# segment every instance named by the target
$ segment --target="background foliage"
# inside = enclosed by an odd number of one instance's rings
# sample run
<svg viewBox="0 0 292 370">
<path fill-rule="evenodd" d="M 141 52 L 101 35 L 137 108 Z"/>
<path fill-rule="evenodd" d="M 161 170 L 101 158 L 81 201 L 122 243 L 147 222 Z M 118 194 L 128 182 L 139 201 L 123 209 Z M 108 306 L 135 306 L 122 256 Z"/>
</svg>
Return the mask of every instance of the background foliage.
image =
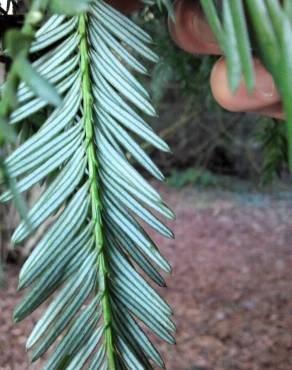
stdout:
<svg viewBox="0 0 292 370">
<path fill-rule="evenodd" d="M 197 167 L 203 170 L 209 170 L 219 174 L 227 174 L 251 181 L 257 184 L 269 184 L 280 177 L 284 179 L 287 175 L 287 139 L 284 125 L 275 124 L 273 120 L 253 114 L 225 112 L 215 101 L 210 91 L 209 78 L 212 66 L 217 57 L 191 55 L 179 49 L 172 41 L 168 32 L 166 12 L 162 13 L 152 6 L 138 17 L 138 21 L 146 27 L 156 40 L 156 49 L 162 60 L 153 69 L 150 87 L 154 101 L 160 112 L 160 119 L 153 121 L 153 125 L 157 127 L 161 134 L 169 143 L 175 155 L 170 157 L 164 156 L 154 152 L 158 159 L 160 166 L 169 174 L 174 170 L 179 170 Z"/>
</svg>

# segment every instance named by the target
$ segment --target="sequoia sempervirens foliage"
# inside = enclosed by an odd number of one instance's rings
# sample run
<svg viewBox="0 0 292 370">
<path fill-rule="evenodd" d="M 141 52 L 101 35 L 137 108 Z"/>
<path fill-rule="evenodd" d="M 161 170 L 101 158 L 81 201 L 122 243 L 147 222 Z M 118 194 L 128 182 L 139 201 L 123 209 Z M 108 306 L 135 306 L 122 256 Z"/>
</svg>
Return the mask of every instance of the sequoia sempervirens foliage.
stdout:
<svg viewBox="0 0 292 370">
<path fill-rule="evenodd" d="M 151 51 L 151 37 L 123 15 L 101 0 L 87 2 L 67 2 L 59 9 L 56 0 L 49 9 L 66 13 L 52 15 L 31 38 L 25 31 L 8 34 L 8 51 L 15 60 L 4 88 L 9 89 L 12 77 L 20 82 L 16 94 L 18 105 L 14 106 L 10 101 L 4 101 L 2 118 L 13 128 L 25 125 L 28 118 L 40 111 L 48 111 L 36 132 L 21 144 L 5 161 L 7 172 L 15 180 L 18 195 L 41 183 L 45 189 L 13 234 L 12 241 L 17 245 L 38 229 L 49 217 L 55 215 L 55 221 L 37 245 L 21 270 L 18 289 L 30 288 L 15 310 L 14 319 L 18 322 L 29 315 L 46 300 L 51 300 L 26 342 L 34 362 L 50 349 L 50 356 L 44 369 L 76 369 L 86 367 L 90 369 L 151 369 L 153 364 L 163 367 L 163 360 L 140 324 L 171 344 L 175 327 L 171 319 L 172 311 L 168 304 L 158 295 L 149 280 L 161 287 L 166 285 L 159 270 L 170 272 L 170 266 L 140 224 L 141 220 L 166 237 L 173 237 L 172 231 L 160 220 L 159 215 L 172 220 L 174 215 L 157 192 L 129 162 L 129 156 L 158 180 L 163 180 L 162 173 L 138 144 L 139 138 L 164 151 L 169 151 L 168 147 L 154 132 L 143 117 L 157 114 L 149 101 L 149 94 L 134 75 L 148 73 L 141 60 L 156 62 L 158 57 Z M 21 54 L 13 45 L 19 37 L 28 44 Z M 13 189 L 8 189 L 0 199 L 5 202 L 13 197 Z M 38 17 L 39 8 L 29 16 Z"/>
</svg>

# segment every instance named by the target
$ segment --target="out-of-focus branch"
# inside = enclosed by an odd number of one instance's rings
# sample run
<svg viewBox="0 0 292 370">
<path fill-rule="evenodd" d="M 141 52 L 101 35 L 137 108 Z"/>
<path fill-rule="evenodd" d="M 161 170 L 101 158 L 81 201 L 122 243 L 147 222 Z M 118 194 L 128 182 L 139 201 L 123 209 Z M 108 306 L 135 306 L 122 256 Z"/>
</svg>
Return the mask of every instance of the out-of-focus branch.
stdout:
<svg viewBox="0 0 292 370">
<path fill-rule="evenodd" d="M 165 129 L 160 132 L 159 131 L 159 136 L 164 140 L 166 140 L 170 138 L 180 129 L 186 126 L 194 119 L 198 116 L 198 112 L 194 111 L 192 108 L 192 98 L 186 103 L 185 108 L 183 114 L 181 115 L 179 120 Z M 147 143 L 145 143 L 141 146 L 144 150 L 148 150 L 148 152 L 154 150 L 151 144 Z"/>
</svg>

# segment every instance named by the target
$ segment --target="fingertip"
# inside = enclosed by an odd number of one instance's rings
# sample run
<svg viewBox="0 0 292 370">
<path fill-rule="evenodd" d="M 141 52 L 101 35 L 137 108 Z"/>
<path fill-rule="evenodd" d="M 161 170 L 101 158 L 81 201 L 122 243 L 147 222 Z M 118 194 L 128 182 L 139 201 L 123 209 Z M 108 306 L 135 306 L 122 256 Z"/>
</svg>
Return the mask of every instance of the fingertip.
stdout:
<svg viewBox="0 0 292 370">
<path fill-rule="evenodd" d="M 220 58 L 214 66 L 211 75 L 211 87 L 213 95 L 216 100 L 221 106 L 227 110 L 236 112 L 247 111 L 253 111 L 268 107 L 280 101 L 280 97 L 278 93 L 271 75 L 267 71 L 256 59 L 254 63 L 256 80 L 255 89 L 253 93 L 249 94 L 242 78 L 238 89 L 235 94 L 232 94 L 229 85 L 227 67 L 224 58 Z"/>
<path fill-rule="evenodd" d="M 178 46 L 189 53 L 204 54 L 221 54 L 220 50 L 213 34 L 205 19 L 201 9 L 199 3 L 192 0 L 179 0 L 174 3 L 175 11 L 175 24 L 172 19 L 169 19 L 169 28 L 171 36 Z"/>
<path fill-rule="evenodd" d="M 258 111 L 259 114 L 277 119 L 278 120 L 285 121 L 286 119 L 285 114 L 283 110 L 283 107 L 281 102 L 279 102 L 275 104 L 263 109 Z"/>
<path fill-rule="evenodd" d="M 225 63 L 224 58 L 220 58 L 215 64 L 212 70 L 210 79 L 211 89 L 213 96 L 220 106 L 227 110 L 236 112 L 242 110 L 238 103 L 236 97 L 231 93 L 228 80 L 226 64 Z"/>
</svg>

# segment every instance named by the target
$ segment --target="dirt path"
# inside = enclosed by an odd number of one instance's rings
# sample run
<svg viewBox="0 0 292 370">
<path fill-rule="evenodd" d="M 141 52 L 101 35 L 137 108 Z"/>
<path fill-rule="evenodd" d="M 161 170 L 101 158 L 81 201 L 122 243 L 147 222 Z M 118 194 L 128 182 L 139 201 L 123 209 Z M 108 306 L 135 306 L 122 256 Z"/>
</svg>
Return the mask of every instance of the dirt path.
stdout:
<svg viewBox="0 0 292 370">
<path fill-rule="evenodd" d="M 163 294 L 175 308 L 178 331 L 177 336 L 177 345 L 173 347 L 162 346 L 168 370 L 292 370 L 292 200 L 255 195 L 242 197 L 224 193 L 215 194 L 187 189 L 180 191 L 161 187 L 161 192 L 177 213 L 177 220 L 174 226 L 176 241 L 159 240 L 162 249 L 173 265 L 173 275 L 168 280 L 168 289 Z M 14 293 L 17 282 L 17 269 L 10 266 L 7 272 L 8 290 L 0 292 L 0 370 L 15 370 L 38 369 L 39 367 L 29 367 L 24 350 L 25 335 L 29 332 L 33 319 L 14 327 L 11 324 L 11 312 L 19 297 Z"/>
</svg>

